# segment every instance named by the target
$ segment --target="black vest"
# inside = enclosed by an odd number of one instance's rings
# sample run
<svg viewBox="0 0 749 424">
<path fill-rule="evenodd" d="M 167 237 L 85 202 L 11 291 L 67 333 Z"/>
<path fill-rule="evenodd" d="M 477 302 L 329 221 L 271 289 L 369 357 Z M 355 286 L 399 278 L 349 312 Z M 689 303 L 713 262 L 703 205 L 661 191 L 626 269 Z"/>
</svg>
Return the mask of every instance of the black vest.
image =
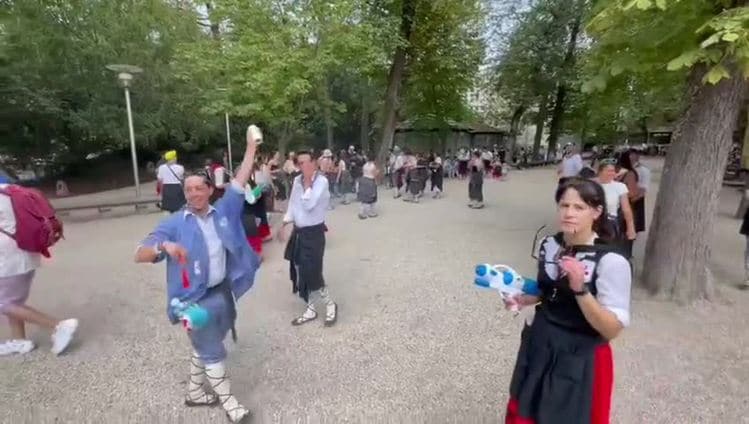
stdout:
<svg viewBox="0 0 749 424">
<path fill-rule="evenodd" d="M 546 266 L 557 266 L 549 262 L 556 262 L 562 254 L 551 258 L 543 251 L 538 266 L 538 282 L 541 293 L 541 302 L 536 308 L 536 313 L 544 314 L 548 321 L 556 325 L 575 331 L 584 333 L 593 336 L 600 337 L 599 333 L 589 324 L 577 303 L 576 296 L 570 288 L 568 278 L 564 277 L 554 279 L 547 273 Z M 570 246 L 565 246 L 561 232 L 553 237 L 554 241 L 558 244 L 565 256 L 574 256 L 579 260 L 593 263 L 591 277 L 587 279 L 586 286 L 593 296 L 597 296 L 597 289 L 596 285 L 598 264 L 601 258 L 608 253 L 618 253 L 616 246 L 607 243 L 599 238 L 595 240 L 594 245 Z"/>
</svg>

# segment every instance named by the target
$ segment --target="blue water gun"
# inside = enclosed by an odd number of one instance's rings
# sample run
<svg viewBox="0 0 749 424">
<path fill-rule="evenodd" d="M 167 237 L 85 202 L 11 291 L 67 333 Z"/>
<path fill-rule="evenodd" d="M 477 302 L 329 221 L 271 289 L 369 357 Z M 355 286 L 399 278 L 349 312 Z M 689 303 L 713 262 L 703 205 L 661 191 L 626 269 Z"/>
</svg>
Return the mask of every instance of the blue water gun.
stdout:
<svg viewBox="0 0 749 424">
<path fill-rule="evenodd" d="M 474 281 L 475 285 L 486 288 L 497 289 L 504 300 L 517 295 L 524 294 L 537 296 L 541 294 L 536 280 L 524 277 L 512 268 L 506 265 L 500 264 L 493 265 L 487 264 L 480 264 L 475 267 L 475 277 Z M 514 305 L 511 310 L 518 313 L 518 307 Z"/>
<path fill-rule="evenodd" d="M 170 303 L 173 312 L 182 323 L 184 328 L 188 331 L 201 329 L 206 326 L 210 318 L 208 311 L 204 308 L 195 303 L 190 303 L 181 301 L 177 298 L 173 298 Z"/>
</svg>

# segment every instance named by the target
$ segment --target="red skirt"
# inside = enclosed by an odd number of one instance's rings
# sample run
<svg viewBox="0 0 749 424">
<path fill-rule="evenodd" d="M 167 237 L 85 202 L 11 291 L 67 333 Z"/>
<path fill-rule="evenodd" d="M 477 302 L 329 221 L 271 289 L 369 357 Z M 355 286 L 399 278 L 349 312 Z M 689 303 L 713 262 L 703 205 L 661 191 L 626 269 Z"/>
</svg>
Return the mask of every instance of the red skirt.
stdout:
<svg viewBox="0 0 749 424">
<path fill-rule="evenodd" d="M 248 243 L 254 252 L 258 254 L 258 255 L 262 254 L 262 250 L 263 240 L 261 237 L 257 236 L 248 236 L 247 239 Z"/>
<path fill-rule="evenodd" d="M 262 240 L 266 238 L 271 235 L 270 226 L 266 223 L 261 223 L 258 227 L 258 237 Z"/>
</svg>

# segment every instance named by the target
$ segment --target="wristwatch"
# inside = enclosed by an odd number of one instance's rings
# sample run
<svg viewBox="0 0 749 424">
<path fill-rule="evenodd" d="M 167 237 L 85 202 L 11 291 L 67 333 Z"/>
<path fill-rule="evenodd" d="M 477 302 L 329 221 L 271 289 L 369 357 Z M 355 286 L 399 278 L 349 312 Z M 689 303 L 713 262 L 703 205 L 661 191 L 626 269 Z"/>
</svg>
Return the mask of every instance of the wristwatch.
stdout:
<svg viewBox="0 0 749 424">
<path fill-rule="evenodd" d="M 582 289 L 580 291 L 572 290 L 575 296 L 583 296 L 591 292 L 588 289 L 587 285 L 583 285 Z"/>
<path fill-rule="evenodd" d="M 163 259 L 166 255 L 166 253 L 162 243 L 159 243 L 154 246 L 154 250 L 156 251 L 157 255 L 155 259 L 155 263 Z"/>
</svg>

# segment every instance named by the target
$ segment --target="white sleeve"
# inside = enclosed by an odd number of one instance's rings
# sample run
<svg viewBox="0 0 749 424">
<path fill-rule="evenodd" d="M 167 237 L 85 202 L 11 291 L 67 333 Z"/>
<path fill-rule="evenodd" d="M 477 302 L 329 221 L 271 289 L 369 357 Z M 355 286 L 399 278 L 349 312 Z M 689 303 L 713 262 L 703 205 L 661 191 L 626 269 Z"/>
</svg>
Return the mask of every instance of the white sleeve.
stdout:
<svg viewBox="0 0 749 424">
<path fill-rule="evenodd" d="M 298 192 L 301 188 L 297 183 L 297 179 L 300 177 L 296 177 L 292 182 L 291 190 L 289 195 L 289 199 L 286 212 L 283 218 L 283 223 L 293 223 L 293 217 L 292 208 L 297 201 L 296 198 L 298 196 Z"/>
<path fill-rule="evenodd" d="M 575 167 L 576 171 L 575 173 L 576 175 L 580 173 L 584 167 L 584 162 L 583 164 L 582 156 L 576 153 L 575 158 Z"/>
<path fill-rule="evenodd" d="M 165 166 L 164 165 L 160 165 L 158 168 L 157 173 L 157 180 L 164 182 L 163 181 L 165 176 L 164 173 Z"/>
<path fill-rule="evenodd" d="M 629 191 L 625 183 L 620 183 L 617 185 L 619 189 L 619 196 L 626 195 L 630 192 Z"/>
<path fill-rule="evenodd" d="M 605 308 L 613 313 L 624 327 L 630 326 L 630 311 L 632 272 L 630 264 L 623 256 L 615 253 L 608 253 L 601 258 L 598 264 L 596 286 L 597 291 L 596 298 L 599 303 Z"/>
<path fill-rule="evenodd" d="M 214 176 L 215 186 L 220 188 L 224 186 L 225 182 L 225 174 L 223 166 L 218 168 L 216 168 L 214 172 Z"/>
<path fill-rule="evenodd" d="M 183 166 L 181 165 L 176 165 L 175 173 L 179 179 L 184 179 L 185 170 Z"/>
<path fill-rule="evenodd" d="M 647 191 L 649 189 L 650 183 L 650 177 L 651 177 L 649 169 L 643 167 L 642 169 L 641 167 L 641 172 L 639 175 L 639 187 L 640 187 Z"/>
</svg>

